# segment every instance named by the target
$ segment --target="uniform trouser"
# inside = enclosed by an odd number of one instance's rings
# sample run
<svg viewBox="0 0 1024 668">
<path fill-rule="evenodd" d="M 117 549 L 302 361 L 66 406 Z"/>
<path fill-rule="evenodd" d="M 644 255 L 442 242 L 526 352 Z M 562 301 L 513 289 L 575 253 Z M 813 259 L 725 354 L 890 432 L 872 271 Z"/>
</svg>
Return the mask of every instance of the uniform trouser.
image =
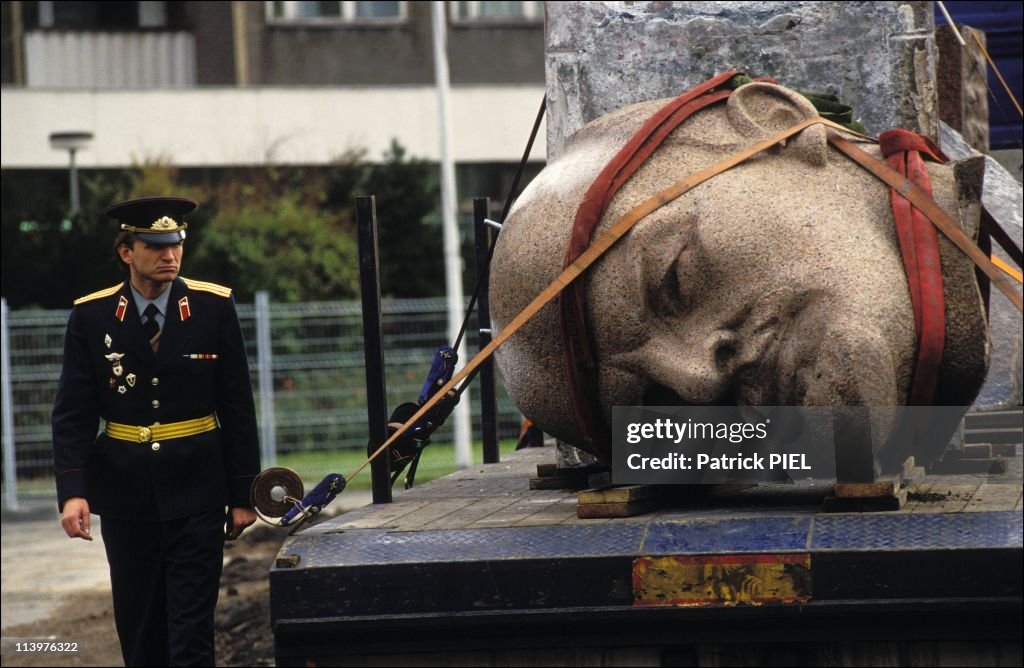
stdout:
<svg viewBox="0 0 1024 668">
<path fill-rule="evenodd" d="M 222 567 L 225 517 L 223 509 L 174 520 L 159 522 L 139 522 L 102 516 L 101 530 L 110 569 L 116 626 L 126 666 L 161 666 L 214 665 L 214 616 Z"/>
</svg>

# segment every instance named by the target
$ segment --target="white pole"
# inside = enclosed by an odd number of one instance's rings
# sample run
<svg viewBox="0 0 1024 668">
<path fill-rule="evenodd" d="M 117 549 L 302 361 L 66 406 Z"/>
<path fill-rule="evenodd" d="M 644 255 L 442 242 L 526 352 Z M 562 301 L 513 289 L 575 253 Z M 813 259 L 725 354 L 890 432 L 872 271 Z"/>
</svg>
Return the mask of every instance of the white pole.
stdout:
<svg viewBox="0 0 1024 668">
<path fill-rule="evenodd" d="M 260 436 L 262 468 L 271 468 L 276 466 L 276 432 L 275 428 L 276 418 L 274 400 L 272 362 L 272 344 L 270 323 L 269 300 L 267 291 L 258 291 L 255 296 L 255 308 L 257 343 L 257 356 L 260 409 Z"/>
<path fill-rule="evenodd" d="M 2 447 L 4 476 L 4 506 L 12 511 L 18 509 L 16 473 L 16 461 L 14 437 L 12 382 L 11 357 L 9 344 L 8 321 L 8 306 L 5 298 L 0 298 L 0 384 L 2 384 L 2 400 L 3 418 L 2 427 L 3 443 Z"/>
<path fill-rule="evenodd" d="M 456 184 L 453 157 L 449 89 L 450 85 L 446 43 L 446 29 L 445 2 L 437 1 L 432 3 L 435 74 L 438 99 L 441 152 L 441 186 L 443 231 L 448 317 L 448 340 L 454 342 L 461 327 L 465 305 L 462 284 L 462 265 L 460 237 L 456 219 Z M 456 467 L 463 468 L 470 466 L 472 462 L 470 438 L 470 402 L 468 393 L 457 406 L 453 415 Z M 466 346 L 464 340 L 457 351 L 462 366 L 466 360 Z"/>
</svg>

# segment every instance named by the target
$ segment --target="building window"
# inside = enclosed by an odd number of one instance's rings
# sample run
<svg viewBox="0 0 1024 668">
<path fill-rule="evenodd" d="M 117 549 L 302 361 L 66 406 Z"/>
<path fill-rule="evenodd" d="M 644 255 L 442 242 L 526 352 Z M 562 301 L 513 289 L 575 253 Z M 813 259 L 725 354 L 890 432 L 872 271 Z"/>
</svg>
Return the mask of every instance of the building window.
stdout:
<svg viewBox="0 0 1024 668">
<path fill-rule="evenodd" d="M 341 1 L 337 0 L 319 1 L 277 1 L 265 2 L 268 22 L 281 24 L 363 22 L 393 22 L 406 20 L 406 1 Z"/>
<path fill-rule="evenodd" d="M 465 22 L 474 21 L 508 20 L 519 21 L 542 21 L 544 17 L 544 3 L 539 1 L 474 1 L 461 0 L 450 3 L 453 20 Z"/>
<path fill-rule="evenodd" d="M 128 30 L 140 28 L 163 28 L 169 26 L 167 1 L 146 0 L 137 2 L 96 2 L 54 1 L 50 0 L 33 3 L 26 3 L 26 25 L 30 28 L 49 28 L 74 31 L 109 31 Z"/>
</svg>

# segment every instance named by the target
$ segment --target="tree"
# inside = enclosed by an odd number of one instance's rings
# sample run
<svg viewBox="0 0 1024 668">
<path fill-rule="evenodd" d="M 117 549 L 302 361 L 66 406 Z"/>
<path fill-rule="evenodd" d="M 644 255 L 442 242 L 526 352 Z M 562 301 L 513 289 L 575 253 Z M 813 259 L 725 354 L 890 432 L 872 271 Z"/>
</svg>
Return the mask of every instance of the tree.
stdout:
<svg viewBox="0 0 1024 668">
<path fill-rule="evenodd" d="M 439 192 L 435 166 L 423 160 L 406 157 L 406 150 L 395 139 L 379 164 L 363 163 L 356 179 L 344 170 L 333 172 L 324 205 L 351 209 L 355 195 L 376 195 L 382 294 L 395 298 L 436 296 L 444 294 L 444 270 L 442 232 L 439 224 L 429 218 L 437 207 Z"/>
<path fill-rule="evenodd" d="M 102 171 L 80 174 L 82 190 L 81 212 L 72 218 L 68 218 L 67 171 L 26 172 L 6 171 L 2 180 L 2 213 L 0 219 L 2 258 L 3 294 L 12 308 L 34 307 L 55 308 L 70 308 L 73 300 L 88 291 L 107 287 L 122 279 L 113 257 L 112 244 L 116 230 L 101 213 L 105 207 L 123 197 L 129 181 L 125 173 Z"/>
<path fill-rule="evenodd" d="M 197 199 L 200 207 L 190 215 L 183 274 L 232 286 L 239 301 L 250 301 L 258 290 L 267 290 L 277 302 L 347 299 L 359 295 L 358 268 L 354 220 L 354 196 L 364 194 L 377 195 L 382 291 L 391 297 L 423 297 L 444 294 L 444 274 L 440 225 L 430 222 L 439 195 L 434 165 L 406 157 L 405 150 L 395 141 L 380 164 L 367 163 L 360 151 L 341 156 L 329 167 L 272 166 L 210 170 L 180 170 L 159 159 L 127 170 L 82 170 L 82 212 L 72 220 L 66 220 L 66 171 L 3 172 L 2 210 L 3 294 L 13 307 L 68 308 L 74 298 L 124 279 L 110 247 L 118 228 L 102 211 L 113 203 L 137 197 L 172 194 Z"/>
<path fill-rule="evenodd" d="M 266 290 L 274 301 L 289 302 L 346 299 L 358 295 L 358 262 L 355 241 L 342 216 L 332 216 L 300 204 L 294 195 L 287 193 L 273 200 L 254 202 L 236 210 L 218 213 L 204 234 L 203 240 L 191 258 L 186 258 L 204 279 L 231 285 L 240 301 L 252 301 L 257 291 Z"/>
</svg>

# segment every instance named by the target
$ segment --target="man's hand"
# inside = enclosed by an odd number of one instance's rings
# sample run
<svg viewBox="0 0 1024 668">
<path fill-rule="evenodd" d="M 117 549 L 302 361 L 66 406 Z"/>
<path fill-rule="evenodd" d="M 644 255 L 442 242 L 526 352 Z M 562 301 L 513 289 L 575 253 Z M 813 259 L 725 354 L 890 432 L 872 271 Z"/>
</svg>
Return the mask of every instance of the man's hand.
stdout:
<svg viewBox="0 0 1024 668">
<path fill-rule="evenodd" d="M 257 517 L 254 509 L 246 507 L 234 507 L 230 509 L 230 519 L 228 532 L 226 536 L 228 540 L 234 540 L 238 538 L 245 529 L 250 526 L 256 521 Z"/>
<path fill-rule="evenodd" d="M 72 497 L 65 501 L 62 513 L 61 524 L 69 538 L 81 538 L 90 541 L 94 540 L 90 533 L 90 513 L 88 501 L 81 497 Z"/>
</svg>

